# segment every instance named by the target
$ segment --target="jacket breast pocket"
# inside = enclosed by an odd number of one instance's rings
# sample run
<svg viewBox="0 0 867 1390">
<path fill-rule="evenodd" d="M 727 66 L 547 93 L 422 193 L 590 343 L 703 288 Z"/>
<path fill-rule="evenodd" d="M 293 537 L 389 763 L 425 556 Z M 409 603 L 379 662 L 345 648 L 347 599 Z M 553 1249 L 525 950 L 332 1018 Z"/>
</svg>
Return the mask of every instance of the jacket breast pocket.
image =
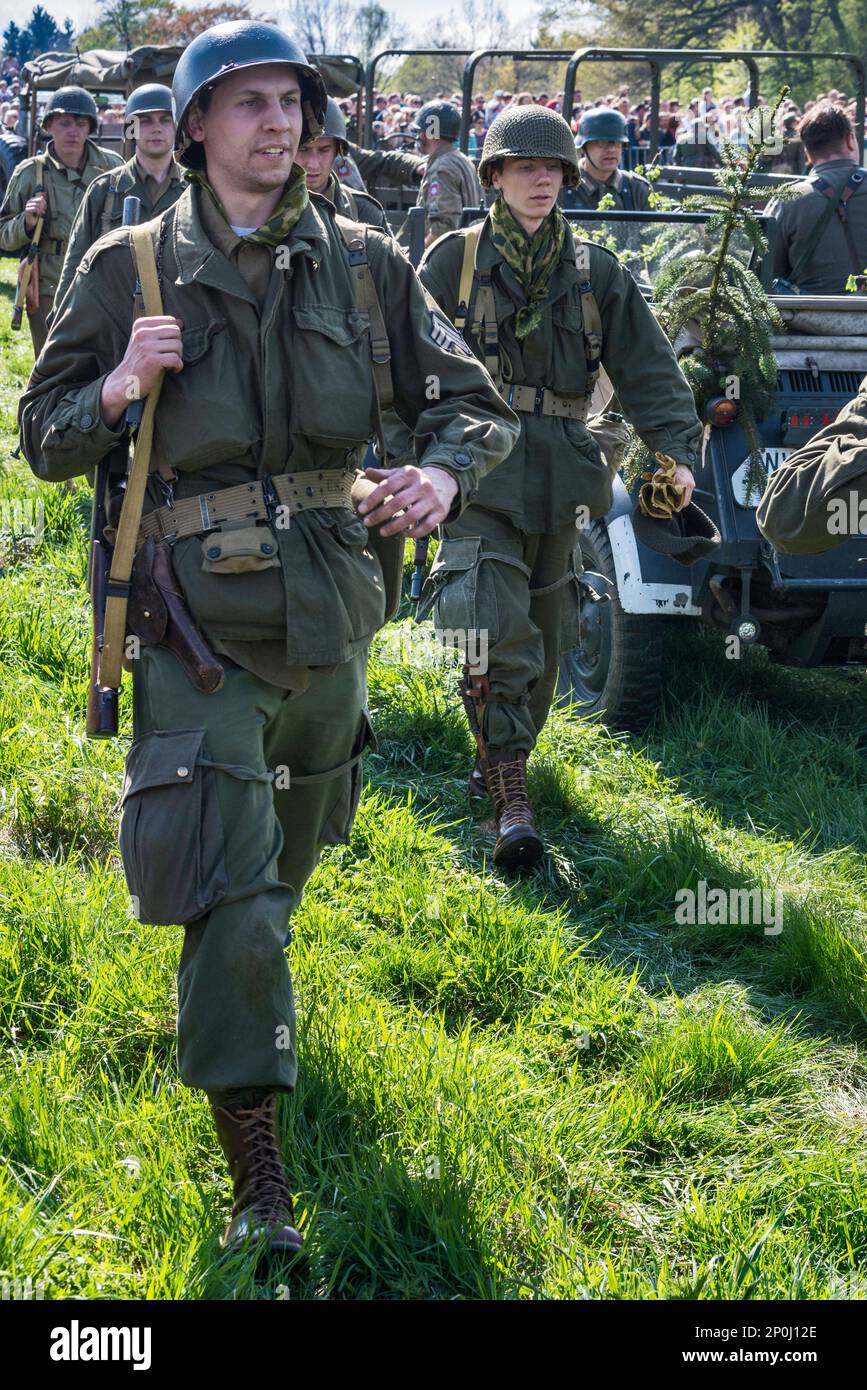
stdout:
<svg viewBox="0 0 867 1390">
<path fill-rule="evenodd" d="M 553 336 L 551 370 L 545 384 L 557 392 L 569 396 L 580 396 L 584 394 L 587 376 L 586 365 L 586 348 L 583 329 L 583 319 L 580 302 L 563 299 L 552 306 L 552 332 Z"/>
<path fill-rule="evenodd" d="M 373 385 L 367 317 L 358 311 L 321 304 L 293 305 L 294 324 L 298 330 L 297 345 L 292 355 L 293 371 L 292 409 L 294 432 L 345 447 L 348 440 L 357 443 L 371 437 L 373 427 Z"/>
<path fill-rule="evenodd" d="M 165 373 L 155 424 L 155 462 L 168 462 L 183 472 L 246 458 L 258 440 L 259 430 L 256 412 L 250 409 L 251 389 L 248 346 L 242 354 L 225 317 L 216 317 L 185 327 L 182 332 L 182 371 Z"/>
</svg>

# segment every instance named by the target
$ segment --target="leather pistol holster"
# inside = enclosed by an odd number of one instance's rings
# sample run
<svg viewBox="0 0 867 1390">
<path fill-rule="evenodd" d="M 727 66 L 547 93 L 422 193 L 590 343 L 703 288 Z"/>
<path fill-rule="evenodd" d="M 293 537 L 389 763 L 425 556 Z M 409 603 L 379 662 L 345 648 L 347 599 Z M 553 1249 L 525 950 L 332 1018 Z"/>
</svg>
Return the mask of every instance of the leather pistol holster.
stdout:
<svg viewBox="0 0 867 1390">
<path fill-rule="evenodd" d="M 127 630 L 145 645 L 162 646 L 173 652 L 195 689 L 204 694 L 214 693 L 222 687 L 224 680 L 224 669 L 200 632 L 187 606 L 173 569 L 170 544 L 148 536 L 136 553 L 131 574 L 131 589 L 127 614 Z"/>
</svg>

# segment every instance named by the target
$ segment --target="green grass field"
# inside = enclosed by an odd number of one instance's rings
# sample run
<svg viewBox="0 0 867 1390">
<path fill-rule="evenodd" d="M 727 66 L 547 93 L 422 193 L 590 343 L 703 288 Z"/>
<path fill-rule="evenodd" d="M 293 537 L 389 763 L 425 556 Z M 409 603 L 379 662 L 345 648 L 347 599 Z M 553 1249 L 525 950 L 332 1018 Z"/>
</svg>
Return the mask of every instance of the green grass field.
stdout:
<svg viewBox="0 0 867 1390">
<path fill-rule="evenodd" d="M 867 1070 L 859 1047 L 867 1021 L 867 681 L 862 670 L 799 673 L 771 666 L 760 651 L 726 662 L 721 639 L 689 629 L 670 633 L 663 708 L 645 737 L 619 737 L 555 714 L 531 763 L 531 788 L 551 857 L 527 880 L 503 880 L 486 865 L 493 836 L 463 800 L 472 747 L 451 669 L 394 663 L 395 639 L 380 633 L 370 671 L 370 700 L 379 738 L 350 846 L 327 850 L 296 917 L 290 957 L 299 1007 L 300 1083 L 284 1112 L 284 1148 L 312 1258 L 305 1277 L 256 1280 L 249 1260 L 221 1258 L 216 1239 L 230 1209 L 229 1184 L 203 1095 L 178 1084 L 174 1057 L 175 974 L 182 929 L 144 928 L 132 919 L 116 846 L 116 802 L 130 727 L 127 690 L 121 740 L 93 744 L 83 736 L 90 621 L 84 585 L 89 494 L 37 485 L 14 449 L 16 399 L 31 366 L 28 335 L 8 332 L 12 263 L 4 262 L 0 291 L 0 513 L 4 519 L 0 589 L 0 900 L 0 1029 L 0 1280 L 42 1283 L 45 1298 L 599 1299 L 863 1298 L 867 1292 Z M 782 897 L 783 927 L 678 924 L 674 894 L 703 880 L 713 887 L 775 889 Z M 38 495 L 45 504 L 45 532 L 37 545 L 11 523 Z"/>
</svg>

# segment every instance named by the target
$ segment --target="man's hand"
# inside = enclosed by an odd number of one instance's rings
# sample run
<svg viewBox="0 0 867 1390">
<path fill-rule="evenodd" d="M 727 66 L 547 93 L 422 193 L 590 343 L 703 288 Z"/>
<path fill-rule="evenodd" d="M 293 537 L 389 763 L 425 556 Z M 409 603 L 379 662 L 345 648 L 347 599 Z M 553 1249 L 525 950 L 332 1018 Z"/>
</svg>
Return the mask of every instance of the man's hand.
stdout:
<svg viewBox="0 0 867 1390">
<path fill-rule="evenodd" d="M 412 464 L 393 469 L 367 468 L 364 476 L 379 485 L 358 506 L 359 513 L 368 527 L 381 525 L 382 537 L 402 534 L 413 539 L 423 538 L 431 533 L 447 516 L 458 491 L 458 482 L 448 471 L 431 466 L 423 469 Z"/>
<path fill-rule="evenodd" d="M 47 210 L 46 196 L 42 193 L 31 198 L 25 203 L 25 230 L 31 236 L 35 230 L 39 216 L 43 216 Z"/>
<path fill-rule="evenodd" d="M 678 510 L 684 509 L 689 505 L 693 491 L 696 485 L 694 476 L 690 468 L 684 464 L 678 464 L 675 470 L 675 482 L 680 485 L 686 488 L 682 505 Z"/>
<path fill-rule="evenodd" d="M 178 372 L 183 369 L 181 328 L 182 320 L 169 316 L 152 316 L 135 319 L 125 354 L 121 362 L 105 379 L 101 393 L 100 406 L 103 420 L 111 429 L 116 426 L 132 401 L 145 398 L 153 388 L 163 370 Z"/>
</svg>

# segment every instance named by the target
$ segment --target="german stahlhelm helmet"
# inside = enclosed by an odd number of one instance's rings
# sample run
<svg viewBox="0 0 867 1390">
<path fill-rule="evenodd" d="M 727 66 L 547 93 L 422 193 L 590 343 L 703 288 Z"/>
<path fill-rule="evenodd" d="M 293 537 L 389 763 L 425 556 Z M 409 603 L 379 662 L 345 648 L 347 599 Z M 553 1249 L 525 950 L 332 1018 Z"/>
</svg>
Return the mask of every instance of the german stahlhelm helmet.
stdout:
<svg viewBox="0 0 867 1390">
<path fill-rule="evenodd" d="M 597 108 L 583 114 L 580 120 L 578 134 L 575 140 L 576 147 L 581 148 L 589 141 L 599 141 L 628 143 L 628 132 L 626 120 L 619 111 L 608 108 Z"/>
</svg>

